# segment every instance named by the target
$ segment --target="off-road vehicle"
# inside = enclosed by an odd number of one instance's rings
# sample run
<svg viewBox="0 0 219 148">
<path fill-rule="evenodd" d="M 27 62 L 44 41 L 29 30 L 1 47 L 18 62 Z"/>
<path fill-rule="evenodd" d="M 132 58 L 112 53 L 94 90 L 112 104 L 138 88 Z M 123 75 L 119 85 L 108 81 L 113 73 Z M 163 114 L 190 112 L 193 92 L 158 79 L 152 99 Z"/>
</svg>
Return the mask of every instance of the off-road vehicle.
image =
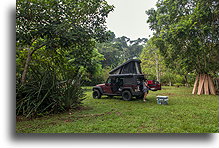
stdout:
<svg viewBox="0 0 219 148">
<path fill-rule="evenodd" d="M 127 101 L 131 100 L 133 96 L 137 98 L 138 99 L 142 99 L 144 95 L 143 90 L 142 92 L 143 87 L 143 83 L 145 79 L 144 75 L 142 74 L 140 65 L 141 61 L 136 59 L 132 59 L 124 63 L 111 71 L 110 70 L 109 77 L 107 80 L 104 84 L 99 84 L 93 87 L 93 98 L 101 98 L 102 95 L 115 96 L 122 96 L 123 100 L 127 100 Z M 154 90 L 160 90 L 161 88 L 159 82 L 151 81 L 149 81 L 149 87 L 151 87 L 153 91 Z"/>
</svg>

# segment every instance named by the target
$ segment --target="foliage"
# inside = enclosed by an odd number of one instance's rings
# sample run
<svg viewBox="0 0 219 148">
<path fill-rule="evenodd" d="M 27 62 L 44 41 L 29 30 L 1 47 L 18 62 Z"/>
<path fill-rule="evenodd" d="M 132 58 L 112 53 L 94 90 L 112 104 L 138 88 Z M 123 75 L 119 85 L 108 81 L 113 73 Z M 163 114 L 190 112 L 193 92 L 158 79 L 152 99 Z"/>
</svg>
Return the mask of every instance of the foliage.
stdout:
<svg viewBox="0 0 219 148">
<path fill-rule="evenodd" d="M 141 65 L 143 73 L 146 74 L 147 79 L 152 80 L 156 80 L 160 82 L 161 82 L 162 85 L 170 85 L 170 86 L 176 83 L 180 83 L 189 86 L 191 78 L 187 76 L 189 75 L 185 73 L 183 73 L 182 67 L 179 71 L 179 68 L 174 70 L 168 67 L 168 66 L 165 62 L 164 58 L 160 52 L 161 51 L 157 48 L 155 43 L 156 39 L 157 38 L 153 37 L 149 39 L 142 51 L 140 55 L 140 58 L 142 62 Z M 180 65 L 176 63 L 176 65 L 180 66 Z"/>
<path fill-rule="evenodd" d="M 28 45 L 32 45 L 33 41 L 39 38 L 43 38 L 45 43 L 53 47 L 64 47 L 72 45 L 76 45 L 85 44 L 92 38 L 100 41 L 106 39 L 105 31 L 106 27 L 105 24 L 105 20 L 109 12 L 112 11 L 113 7 L 107 4 L 107 2 L 103 0 L 90 0 L 86 1 L 80 0 L 44 0 L 40 1 L 34 0 L 26 1 L 28 0 L 21 0 L 17 2 L 16 17 L 16 36 L 18 41 Z"/>
<path fill-rule="evenodd" d="M 17 115 L 23 115 L 27 117 L 35 117 L 41 115 L 53 113 L 57 113 L 63 111 L 69 110 L 70 108 L 74 108 L 79 105 L 81 100 L 83 99 L 83 92 L 81 88 L 80 83 L 82 75 L 80 75 L 81 71 L 76 72 L 77 69 L 69 62 L 68 58 L 63 58 L 69 54 L 60 50 L 50 50 L 50 51 L 42 49 L 37 50 L 32 59 L 30 67 L 29 74 L 27 78 L 27 82 L 23 84 L 20 81 L 20 76 L 17 77 L 17 82 L 16 87 L 17 89 L 16 93 Z M 24 55 L 20 53 L 18 59 L 22 59 Z M 19 71 L 19 67 L 18 65 L 17 74 Z"/>
<path fill-rule="evenodd" d="M 120 64 L 130 59 L 137 58 L 138 58 L 143 48 L 144 43 L 147 42 L 147 39 L 143 38 L 142 39 L 140 38 L 136 40 L 130 40 L 130 38 L 124 36 L 116 38 L 114 33 L 113 32 L 109 32 L 110 36 L 108 41 L 106 42 L 97 44 L 96 48 L 97 48 L 100 53 L 104 55 L 104 60 L 102 60 L 103 69 L 104 68 L 109 67 L 114 68 Z"/>
<path fill-rule="evenodd" d="M 157 48 L 153 42 L 153 38 L 151 38 L 146 44 L 142 51 L 140 55 L 140 60 L 141 58 L 142 64 L 141 62 L 142 72 L 147 75 L 148 75 L 148 79 L 157 79 L 155 80 L 160 81 L 161 76 L 164 72 L 166 70 L 163 57 L 161 55 L 158 48 Z"/>
<path fill-rule="evenodd" d="M 53 113 L 57 113 L 65 111 L 76 107 L 82 103 L 80 102 L 84 99 L 84 95 L 82 90 L 80 86 L 79 77 L 70 77 L 73 79 L 68 79 L 68 81 L 62 81 L 58 78 L 55 70 L 47 70 L 45 69 L 43 72 L 37 71 L 39 69 L 32 69 L 31 78 L 28 83 L 26 83 L 22 85 L 19 83 L 16 84 L 16 111 L 17 115 L 22 115 L 28 117 L 34 117 Z M 45 68 L 49 68 L 50 67 L 45 66 Z"/>
<path fill-rule="evenodd" d="M 86 73 L 85 72 L 84 76 L 85 74 L 84 81 L 83 85 L 89 85 L 87 86 L 95 85 L 99 82 L 103 82 L 104 81 L 104 77 L 103 75 L 104 71 L 102 67 L 101 61 L 104 60 L 104 55 L 100 54 L 96 48 L 93 50 L 91 61 L 87 66 Z"/>
<path fill-rule="evenodd" d="M 122 62 L 121 59 L 121 52 L 116 46 L 118 45 L 111 43 L 113 42 L 106 42 L 102 43 L 98 43 L 96 47 L 101 54 L 104 55 L 104 61 L 103 59 L 102 62 L 101 61 L 103 68 L 111 66 L 111 67 L 115 67 L 121 63 Z"/>
<path fill-rule="evenodd" d="M 149 15 L 148 23 L 150 24 L 150 28 L 155 31 L 156 45 L 159 49 L 161 53 L 164 57 L 166 63 L 170 68 L 179 70 L 186 74 L 190 72 L 203 73 L 214 73 L 219 70 L 218 63 L 218 57 L 219 53 L 218 48 L 218 42 L 219 30 L 218 26 L 219 16 L 219 2 L 214 0 L 207 0 L 209 1 L 201 0 L 184 0 L 180 1 L 168 0 L 159 0 L 157 3 L 157 10 L 151 9 L 145 12 Z"/>
<path fill-rule="evenodd" d="M 106 1 L 100 0 L 92 0 L 86 1 L 78 0 L 58 0 L 40 1 L 32 0 L 30 1 L 22 0 L 17 2 L 16 17 L 16 28 L 17 50 L 21 50 L 26 49 L 28 52 L 24 69 L 22 76 L 22 83 L 25 83 L 25 78 L 27 74 L 28 68 L 32 57 L 39 48 L 45 47 L 45 50 L 58 50 L 67 51 L 76 58 L 71 58 L 71 63 L 75 65 L 77 68 L 81 66 L 85 67 L 90 64 L 90 60 L 92 56 L 93 49 L 95 45 L 95 41 L 103 41 L 108 38 L 108 34 L 106 31 L 105 20 L 109 12 L 113 10 L 113 6 L 108 5 Z"/>
<path fill-rule="evenodd" d="M 21 114 L 29 117 L 41 114 L 57 112 L 67 110 L 80 104 L 81 99 L 83 99 L 83 92 L 81 89 L 82 80 L 89 79 L 93 73 L 96 78 L 97 72 L 101 68 L 99 61 L 103 59 L 103 56 L 94 48 L 97 41 L 102 42 L 108 39 L 109 34 L 106 30 L 105 21 L 109 12 L 113 10 L 113 6 L 107 4 L 106 0 L 90 0 L 86 1 L 80 0 L 44 0 L 40 1 L 36 0 L 22 0 L 17 1 L 16 10 L 16 75 L 17 81 L 16 85 L 17 93 L 17 115 Z"/>
<path fill-rule="evenodd" d="M 119 51 L 122 51 L 122 56 L 121 54 L 123 61 L 123 62 L 128 60 L 131 59 L 135 58 L 139 58 L 139 56 L 144 46 L 143 46 L 147 41 L 147 39 L 145 38 L 139 38 L 135 40 L 131 40 L 130 38 L 123 36 L 121 37 L 116 38 L 113 40 L 117 43 L 117 47 L 121 50 Z"/>
</svg>

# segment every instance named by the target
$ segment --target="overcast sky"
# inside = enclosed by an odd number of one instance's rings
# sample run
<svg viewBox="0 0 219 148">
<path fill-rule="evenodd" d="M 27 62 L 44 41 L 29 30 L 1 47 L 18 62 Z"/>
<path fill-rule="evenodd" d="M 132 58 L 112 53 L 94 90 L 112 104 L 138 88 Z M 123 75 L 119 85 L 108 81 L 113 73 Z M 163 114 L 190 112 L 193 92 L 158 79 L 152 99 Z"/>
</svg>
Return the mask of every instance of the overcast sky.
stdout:
<svg viewBox="0 0 219 148">
<path fill-rule="evenodd" d="M 107 19 L 107 25 L 109 30 L 113 31 L 116 35 L 116 37 L 118 37 L 125 36 L 130 38 L 133 40 L 139 38 L 149 38 L 149 35 L 152 35 L 152 31 L 149 28 L 148 24 L 146 23 L 147 17 L 145 11 L 151 8 L 155 8 L 155 5 L 157 0 L 106 0 L 108 3 L 115 6 L 114 11 L 110 13 Z"/>
</svg>

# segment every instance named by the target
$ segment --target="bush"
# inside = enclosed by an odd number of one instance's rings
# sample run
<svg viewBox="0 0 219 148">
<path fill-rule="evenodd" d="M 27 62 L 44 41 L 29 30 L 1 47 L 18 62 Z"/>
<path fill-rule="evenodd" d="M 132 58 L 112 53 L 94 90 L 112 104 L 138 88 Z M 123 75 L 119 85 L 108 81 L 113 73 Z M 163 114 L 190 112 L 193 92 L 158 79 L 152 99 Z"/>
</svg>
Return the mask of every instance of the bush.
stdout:
<svg viewBox="0 0 219 148">
<path fill-rule="evenodd" d="M 185 85 L 181 83 L 174 83 L 174 86 L 178 87 L 183 86 Z"/>
<path fill-rule="evenodd" d="M 41 73 L 37 71 L 32 71 L 27 82 L 23 85 L 18 82 L 20 81 L 17 81 L 16 88 L 16 114 L 18 115 L 22 115 L 28 117 L 34 117 L 40 115 L 44 115 L 52 113 L 57 113 L 69 110 L 70 109 L 74 108 L 81 104 L 81 102 L 84 98 L 83 90 L 82 90 L 79 77 L 76 76 L 72 79 L 69 74 L 69 76 L 65 77 L 67 79 L 64 81 L 62 81 L 57 78 L 57 76 L 56 72 L 50 69 L 51 70 L 46 70 L 45 72 Z"/>
</svg>

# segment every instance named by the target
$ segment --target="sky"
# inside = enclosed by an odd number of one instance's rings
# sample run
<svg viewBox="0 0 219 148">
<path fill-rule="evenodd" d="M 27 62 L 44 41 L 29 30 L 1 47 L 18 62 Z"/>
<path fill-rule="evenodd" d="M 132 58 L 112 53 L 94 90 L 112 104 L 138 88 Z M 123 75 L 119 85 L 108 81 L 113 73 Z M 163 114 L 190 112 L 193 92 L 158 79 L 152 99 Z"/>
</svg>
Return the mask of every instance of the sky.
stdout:
<svg viewBox="0 0 219 148">
<path fill-rule="evenodd" d="M 157 0 L 105 0 L 109 3 L 107 4 L 113 5 L 115 6 L 114 11 L 109 13 L 106 24 L 109 30 L 113 31 L 116 35 L 116 37 L 126 36 L 133 40 L 140 38 L 150 38 L 149 36 L 153 35 L 151 30 L 150 30 L 149 26 L 146 22 L 147 20 L 147 16 L 145 12 L 147 10 L 151 8 L 155 8 L 155 5 Z"/>
</svg>

